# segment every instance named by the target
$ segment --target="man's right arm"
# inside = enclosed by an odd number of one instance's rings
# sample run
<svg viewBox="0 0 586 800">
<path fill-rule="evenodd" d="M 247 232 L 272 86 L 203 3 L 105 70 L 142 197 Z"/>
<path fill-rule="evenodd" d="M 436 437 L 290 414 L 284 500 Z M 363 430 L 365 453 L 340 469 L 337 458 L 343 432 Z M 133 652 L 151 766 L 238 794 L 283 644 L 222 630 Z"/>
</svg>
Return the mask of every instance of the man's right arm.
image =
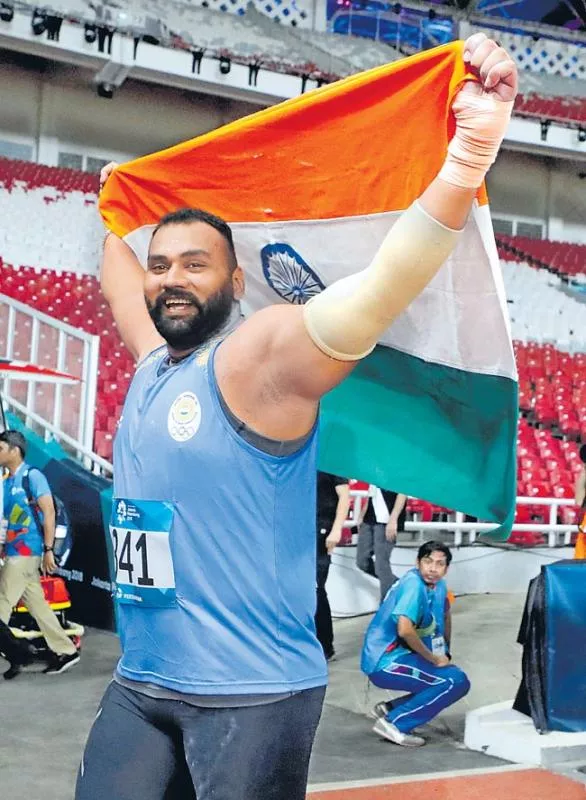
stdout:
<svg viewBox="0 0 586 800">
<path fill-rule="evenodd" d="M 164 342 L 156 330 L 147 310 L 143 292 L 144 271 L 130 247 L 122 239 L 110 233 L 105 240 L 100 278 L 102 292 L 109 305 L 122 340 L 134 358 L 139 361 Z"/>
<path fill-rule="evenodd" d="M 445 656 L 435 656 L 426 646 L 416 633 L 416 629 L 411 619 L 405 616 L 399 616 L 397 626 L 397 633 L 410 650 L 416 653 L 430 663 L 438 667 L 447 666 L 450 660 Z"/>
</svg>

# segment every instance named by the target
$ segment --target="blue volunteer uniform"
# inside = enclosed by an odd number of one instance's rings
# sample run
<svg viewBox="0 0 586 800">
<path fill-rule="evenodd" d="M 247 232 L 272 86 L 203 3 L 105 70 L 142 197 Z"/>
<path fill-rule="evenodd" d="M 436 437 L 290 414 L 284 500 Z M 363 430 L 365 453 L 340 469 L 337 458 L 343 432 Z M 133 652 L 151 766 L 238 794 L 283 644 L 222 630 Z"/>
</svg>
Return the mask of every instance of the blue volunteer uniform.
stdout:
<svg viewBox="0 0 586 800">
<path fill-rule="evenodd" d="M 447 602 L 447 586 L 443 578 L 433 588 L 425 583 L 418 569 L 412 569 L 393 586 L 367 629 L 361 656 L 361 669 L 375 685 L 382 688 L 407 692 L 412 696 L 387 713 L 387 717 L 401 732 L 406 733 L 428 722 L 442 710 L 464 696 L 469 691 L 469 682 L 463 671 L 454 664 L 439 668 L 408 648 L 397 634 L 398 617 L 407 617 L 415 626 L 417 635 L 434 655 L 445 654 L 446 650 L 444 638 L 445 612 Z"/>
<path fill-rule="evenodd" d="M 24 461 L 14 475 L 9 475 L 4 482 L 4 493 L 3 508 L 4 516 L 7 521 L 7 528 L 5 546 L 5 553 L 7 557 L 18 556 L 42 556 L 43 550 L 44 536 L 32 514 L 23 484 L 23 478 L 30 468 Z M 52 493 L 46 478 L 40 470 L 32 469 L 29 475 L 30 489 L 32 497 L 36 500 Z M 42 525 L 43 519 L 42 510 L 37 509 L 39 520 Z"/>
<path fill-rule="evenodd" d="M 213 368 L 214 348 L 195 353 L 176 364 L 166 365 L 167 348 L 163 347 L 151 354 L 139 367 L 130 388 L 115 443 L 115 475 L 111 533 L 115 553 L 119 627 L 123 654 L 117 672 L 124 680 L 147 683 L 192 695 L 279 694 L 322 686 L 326 683 L 326 663 L 314 630 L 315 592 L 315 490 L 317 429 L 298 452 L 282 457 L 262 452 L 244 440 L 230 424 L 222 408 Z"/>
</svg>

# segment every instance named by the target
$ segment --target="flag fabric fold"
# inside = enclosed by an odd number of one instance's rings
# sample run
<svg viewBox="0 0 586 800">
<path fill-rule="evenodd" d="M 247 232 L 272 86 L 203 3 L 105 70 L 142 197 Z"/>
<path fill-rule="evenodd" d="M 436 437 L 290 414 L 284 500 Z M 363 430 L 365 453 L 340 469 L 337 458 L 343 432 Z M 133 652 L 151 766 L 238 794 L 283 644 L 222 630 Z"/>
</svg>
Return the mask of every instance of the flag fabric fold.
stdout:
<svg viewBox="0 0 586 800">
<path fill-rule="evenodd" d="M 329 284 L 366 267 L 399 214 L 421 195 L 440 169 L 455 125 L 449 109 L 456 90 L 467 77 L 460 41 L 359 74 L 255 114 L 171 148 L 120 166 L 108 180 L 99 204 L 106 225 L 129 243 L 143 263 L 154 224 L 166 213 L 184 207 L 199 207 L 225 218 L 232 225 L 238 259 L 246 274 L 246 313 L 277 302 L 302 303 Z M 358 365 L 351 376 L 322 400 L 320 467 L 334 473 L 355 477 L 499 524 L 492 538 L 506 538 L 514 515 L 516 475 L 517 378 L 508 322 L 505 294 L 485 191 L 481 189 L 459 244 L 433 281 L 385 333 L 374 353 Z"/>
</svg>

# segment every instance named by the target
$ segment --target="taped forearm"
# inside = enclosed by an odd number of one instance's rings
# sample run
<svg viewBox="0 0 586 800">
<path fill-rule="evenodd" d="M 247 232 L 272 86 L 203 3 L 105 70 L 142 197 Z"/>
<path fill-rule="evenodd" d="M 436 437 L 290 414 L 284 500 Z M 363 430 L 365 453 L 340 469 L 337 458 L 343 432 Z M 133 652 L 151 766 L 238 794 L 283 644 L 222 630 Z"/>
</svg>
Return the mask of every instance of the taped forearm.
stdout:
<svg viewBox="0 0 586 800">
<path fill-rule="evenodd" d="M 457 95 L 452 107 L 457 123 L 456 132 L 449 145 L 446 160 L 438 176 L 448 183 L 463 188 L 479 188 L 482 184 L 487 172 L 495 161 L 510 120 L 514 103 L 502 101 L 490 94 L 473 94 L 473 87 L 468 86 Z"/>
<path fill-rule="evenodd" d="M 387 235 L 373 262 L 366 270 L 336 282 L 304 306 L 304 319 L 309 335 L 320 350 L 333 358 L 343 361 L 359 360 L 372 351 L 380 337 L 398 315 L 403 311 L 431 280 L 452 251 L 458 239 L 459 232 L 443 226 L 435 220 L 416 202 L 404 212 Z"/>
</svg>

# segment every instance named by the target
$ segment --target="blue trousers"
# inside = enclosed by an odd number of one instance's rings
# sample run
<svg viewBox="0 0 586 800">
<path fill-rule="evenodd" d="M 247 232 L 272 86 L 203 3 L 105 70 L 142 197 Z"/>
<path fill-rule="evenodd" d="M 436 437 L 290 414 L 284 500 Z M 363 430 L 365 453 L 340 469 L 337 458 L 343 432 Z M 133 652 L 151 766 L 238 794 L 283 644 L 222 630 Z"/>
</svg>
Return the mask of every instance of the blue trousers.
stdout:
<svg viewBox="0 0 586 800">
<path fill-rule="evenodd" d="M 326 687 L 304 690 L 280 701 L 260 706 L 229 708 L 211 708 L 195 707 L 178 700 L 154 699 L 112 682 L 106 692 L 90 734 L 79 771 L 75 796 L 76 800 L 284 800 L 305 800 L 309 757 L 323 702 Z"/>
<path fill-rule="evenodd" d="M 466 695 L 471 686 L 465 673 L 455 665 L 436 667 L 415 653 L 409 653 L 388 664 L 382 669 L 372 673 L 369 677 L 373 684 L 380 688 L 409 692 L 411 696 L 387 714 L 387 720 L 392 723 L 403 733 L 407 733 L 415 728 L 427 723 L 439 713 Z"/>
</svg>

